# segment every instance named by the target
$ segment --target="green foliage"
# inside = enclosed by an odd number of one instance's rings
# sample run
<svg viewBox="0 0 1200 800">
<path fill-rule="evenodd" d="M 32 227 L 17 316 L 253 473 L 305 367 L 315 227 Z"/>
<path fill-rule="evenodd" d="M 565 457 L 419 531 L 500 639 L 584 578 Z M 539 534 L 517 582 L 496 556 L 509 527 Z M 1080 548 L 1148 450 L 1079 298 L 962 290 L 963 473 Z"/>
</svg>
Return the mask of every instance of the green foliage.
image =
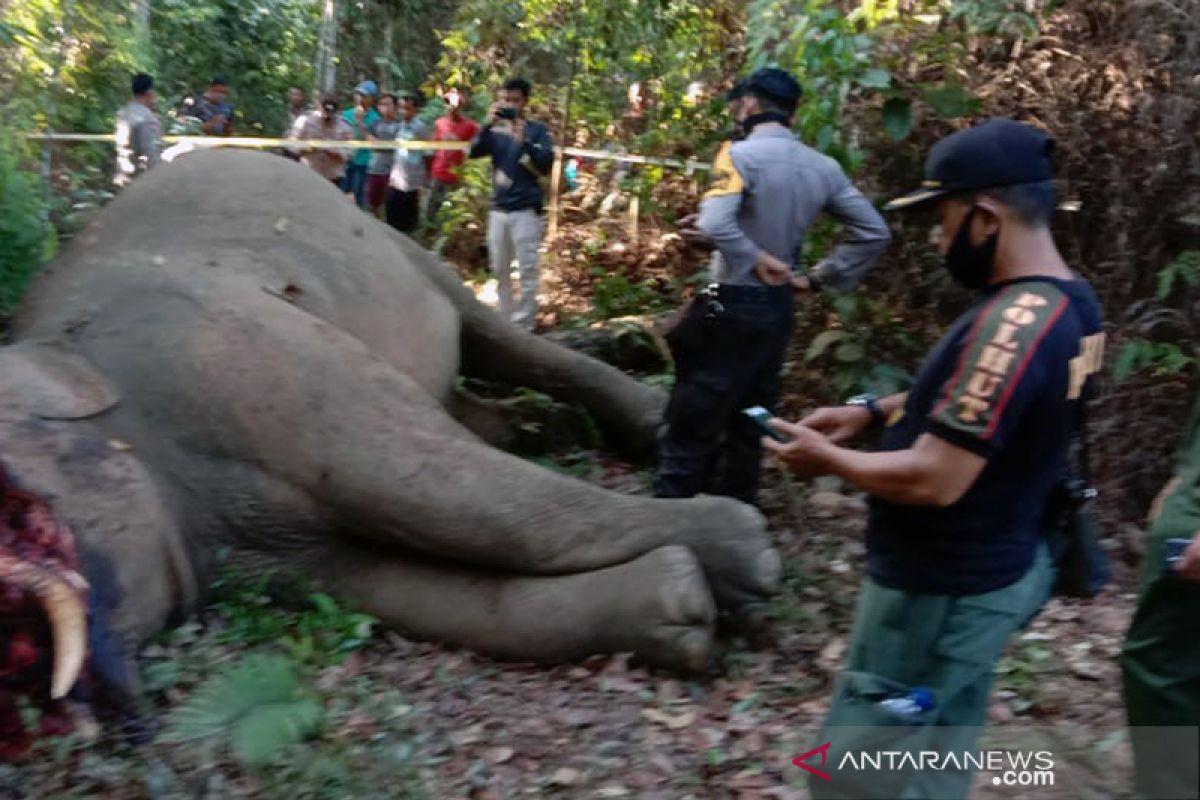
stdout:
<svg viewBox="0 0 1200 800">
<path fill-rule="evenodd" d="M 602 268 L 594 267 L 591 274 L 597 279 L 592 288 L 592 317 L 596 319 L 609 319 L 617 317 L 651 313 L 665 309 L 669 304 L 669 300 L 656 290 L 652 281 L 647 280 L 638 282 L 631 281 L 622 269 L 610 274 Z"/>
<path fill-rule="evenodd" d="M 283 613 L 279 606 L 278 593 L 270 590 L 279 579 L 277 575 L 267 574 L 255 581 L 247 581 L 235 571 L 231 571 L 213 585 L 217 598 L 211 608 L 224 618 L 224 627 L 219 637 L 223 641 L 243 646 L 274 645 L 281 646 L 301 663 L 318 667 L 338 664 L 350 653 L 363 647 L 370 641 L 377 619 L 369 615 L 348 610 L 327 594 L 289 587 L 291 591 L 304 597 L 303 605 L 293 613 Z"/>
<path fill-rule="evenodd" d="M 890 312 L 885 304 L 861 294 L 835 296 L 833 304 L 838 326 L 821 332 L 812 339 L 805 353 L 804 362 L 824 364 L 835 392 L 840 396 L 858 391 L 886 395 L 906 389 L 913 379 L 906 371 L 894 364 L 880 361 L 886 357 L 907 359 L 922 351 L 923 343 L 915 336 Z"/>
<path fill-rule="evenodd" d="M 0 25 L 10 32 L 0 42 L 9 44 L 0 53 L 0 97 L 10 98 L 0 104 L 7 124 L 20 131 L 43 127 L 80 132 L 111 132 L 113 113 L 128 98 L 130 77 L 136 71 L 150 67 L 143 41 L 131 17 L 132 4 L 118 0 L 30 0 L 7 4 L 0 16 Z"/>
<path fill-rule="evenodd" d="M 1113 377 L 1118 382 L 1123 382 L 1133 375 L 1140 373 L 1148 373 L 1155 377 L 1165 377 L 1178 375 L 1196 366 L 1197 358 L 1195 354 L 1187 351 L 1178 344 L 1167 342 L 1155 342 L 1140 338 L 1135 338 L 1124 343 L 1118 353 L 1113 365 Z"/>
<path fill-rule="evenodd" d="M 430 234 L 434 252 L 442 252 L 457 234 L 473 225 L 477 226 L 486 224 L 491 192 L 491 170 L 489 159 L 467 160 L 459 169 L 460 181 L 457 187 L 448 194 L 437 214 L 435 228 Z"/>
<path fill-rule="evenodd" d="M 1200 251 L 1194 250 L 1189 250 L 1182 253 L 1159 271 L 1156 293 L 1156 297 L 1160 302 L 1168 299 L 1176 288 L 1181 284 L 1193 289 L 1200 283 Z"/>
<path fill-rule="evenodd" d="M 244 764 L 261 764 L 284 747 L 316 734 L 323 715 L 322 705 L 300 683 L 294 662 L 280 655 L 250 655 L 209 679 L 172 713 L 166 741 L 185 742 L 220 737 L 228 740 L 230 749 Z"/>
<path fill-rule="evenodd" d="M 747 13 L 747 71 L 774 65 L 793 71 L 804 85 L 805 97 L 797 112 L 796 125 L 805 141 L 835 158 L 852 171 L 863 161 L 863 153 L 847 139 L 840 123 L 847 97 L 857 87 L 878 91 L 891 84 L 891 75 L 879 66 L 874 56 L 875 40 L 868 30 L 871 20 L 846 14 L 835 5 L 822 0 L 750 0 Z"/>
<path fill-rule="evenodd" d="M 39 193 L 37 178 L 19 169 L 16 142 L 10 134 L 0 131 L 0 316 L 12 311 L 30 279 L 44 259 L 52 255 L 55 242 L 52 233 L 44 218 L 44 197 Z"/>
<path fill-rule="evenodd" d="M 738 19 L 737 3 L 727 0 L 712 2 L 677 0 L 667 3 L 614 0 L 599 3 L 576 0 L 521 0 L 503 4 L 482 0 L 462 0 L 450 28 L 441 32 L 444 50 L 437 69 L 439 81 L 472 87 L 478 92 L 491 90 L 508 74 L 522 74 L 535 83 L 535 114 L 551 122 L 554 130 L 559 132 L 569 94 L 572 138 L 618 140 L 621 146 L 649 153 L 685 142 L 701 146 L 715 141 L 726 122 L 716 112 L 721 104 L 707 104 L 729 77 L 725 54 L 734 46 L 731 22 Z M 635 82 L 641 82 L 649 101 L 640 120 L 626 117 L 628 88 Z M 702 85 L 700 96 L 688 96 L 693 81 Z"/>
<path fill-rule="evenodd" d="M 230 79 L 230 101 L 235 107 L 235 133 L 277 135 L 286 128 L 286 90 L 292 85 L 311 87 L 321 6 L 308 0 L 261 0 L 251 5 L 235 0 L 153 0 L 150 30 L 159 91 L 163 108 L 175 108 L 188 95 L 201 93 L 212 76 L 222 74 Z"/>
<path fill-rule="evenodd" d="M 1028 6 L 1026 0 L 953 0 L 948 16 L 952 20 L 961 20 L 971 33 L 1014 37 L 1018 36 L 1031 37 L 1036 35 L 1039 27 L 1037 19 L 1025 10 Z"/>
</svg>

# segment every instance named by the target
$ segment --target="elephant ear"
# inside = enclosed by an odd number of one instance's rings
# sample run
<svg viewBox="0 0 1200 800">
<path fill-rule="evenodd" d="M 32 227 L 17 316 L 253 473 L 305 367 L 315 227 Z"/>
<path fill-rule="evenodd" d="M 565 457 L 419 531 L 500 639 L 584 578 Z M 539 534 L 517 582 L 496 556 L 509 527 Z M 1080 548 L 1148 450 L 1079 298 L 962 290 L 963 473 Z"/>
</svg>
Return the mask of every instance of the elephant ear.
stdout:
<svg viewBox="0 0 1200 800">
<path fill-rule="evenodd" d="M 48 420 L 75 420 L 95 416 L 113 407 L 121 399 L 117 388 L 94 368 L 85 358 L 65 346 L 48 342 L 23 342 L 0 350 L 0 415 L 29 415 Z"/>
</svg>

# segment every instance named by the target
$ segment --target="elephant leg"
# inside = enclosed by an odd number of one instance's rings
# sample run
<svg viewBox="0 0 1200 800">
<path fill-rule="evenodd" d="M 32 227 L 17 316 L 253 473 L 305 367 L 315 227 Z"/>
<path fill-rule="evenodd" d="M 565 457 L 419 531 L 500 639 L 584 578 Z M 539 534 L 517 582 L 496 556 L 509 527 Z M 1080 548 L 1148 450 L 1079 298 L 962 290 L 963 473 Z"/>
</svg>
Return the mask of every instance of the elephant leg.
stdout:
<svg viewBox="0 0 1200 800">
<path fill-rule="evenodd" d="M 178 385 L 204 392 L 176 397 L 184 425 L 209 424 L 198 436 L 229 458 L 263 465 L 274 477 L 300 489 L 337 517 L 341 530 L 439 558 L 522 574 L 559 574 L 584 572 L 626 562 L 666 544 L 689 545 L 705 567 L 719 605 L 732 608 L 756 603 L 777 585 L 780 568 L 760 514 L 748 506 L 723 498 L 664 500 L 622 495 L 564 476 L 484 445 L 458 425 L 411 378 L 373 356 L 356 340 L 282 302 L 264 308 L 248 324 L 211 326 L 196 335 L 206 359 L 191 362 L 192 374 Z"/>
<path fill-rule="evenodd" d="M 582 405 L 596 419 L 611 442 L 632 456 L 648 456 L 652 454 L 667 398 L 661 390 L 651 387 L 600 361 L 524 331 L 480 304 L 452 271 L 438 261 L 436 257 L 402 236 L 394 234 L 406 258 L 442 291 L 459 312 L 462 329 L 462 369 L 465 374 L 535 389 L 561 400 Z"/>
<path fill-rule="evenodd" d="M 557 576 L 515 576 L 466 568 L 402 553 L 380 554 L 352 544 L 333 543 L 314 567 L 314 579 L 327 590 L 413 638 L 437 641 L 504 660 L 556 663 L 578 660 L 594 654 L 632 652 L 643 662 L 694 673 L 706 669 L 712 650 L 715 611 L 703 574 L 693 554 L 683 546 L 660 547 L 626 563 L 585 573 Z"/>
</svg>

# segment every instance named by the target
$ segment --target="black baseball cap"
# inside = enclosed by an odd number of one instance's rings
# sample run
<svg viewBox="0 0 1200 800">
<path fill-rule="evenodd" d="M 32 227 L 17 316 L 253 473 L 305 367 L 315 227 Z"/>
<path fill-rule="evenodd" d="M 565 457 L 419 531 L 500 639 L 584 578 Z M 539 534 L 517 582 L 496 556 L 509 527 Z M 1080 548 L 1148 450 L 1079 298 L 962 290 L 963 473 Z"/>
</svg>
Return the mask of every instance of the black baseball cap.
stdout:
<svg viewBox="0 0 1200 800">
<path fill-rule="evenodd" d="M 742 89 L 741 96 L 748 94 L 763 94 L 775 101 L 781 108 L 790 114 L 794 112 L 802 95 L 801 85 L 791 73 L 777 68 L 764 68 L 754 72 L 741 83 Z"/>
<path fill-rule="evenodd" d="M 908 209 L 947 195 L 1031 183 L 1040 183 L 1052 180 L 1052 155 L 1056 141 L 1046 132 L 1032 125 L 1009 119 L 993 118 L 944 138 L 934 145 L 927 159 L 921 188 L 888 202 L 884 207 L 885 211 Z"/>
</svg>

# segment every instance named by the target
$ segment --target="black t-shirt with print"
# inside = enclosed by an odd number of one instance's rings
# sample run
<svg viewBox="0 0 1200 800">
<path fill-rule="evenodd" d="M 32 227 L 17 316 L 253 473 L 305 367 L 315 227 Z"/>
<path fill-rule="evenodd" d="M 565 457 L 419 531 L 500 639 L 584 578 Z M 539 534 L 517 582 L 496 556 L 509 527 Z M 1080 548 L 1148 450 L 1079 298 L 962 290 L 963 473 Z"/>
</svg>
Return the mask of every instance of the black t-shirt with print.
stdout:
<svg viewBox="0 0 1200 800">
<path fill-rule="evenodd" d="M 1047 497 L 1065 468 L 1070 435 L 1079 418 L 1080 402 L 1090 376 L 1099 369 L 1103 351 L 1102 311 L 1089 283 L 1039 277 L 1014 280 L 990 287 L 985 297 L 958 319 L 925 360 L 907 397 L 902 415 L 883 432 L 881 450 L 909 449 L 926 432 L 988 459 L 982 473 L 959 501 L 945 508 L 898 504 L 872 498 L 868 537 L 868 574 L 882 586 L 920 593 L 967 595 L 993 591 L 1017 581 L 1030 567 L 1039 541 Z"/>
</svg>

